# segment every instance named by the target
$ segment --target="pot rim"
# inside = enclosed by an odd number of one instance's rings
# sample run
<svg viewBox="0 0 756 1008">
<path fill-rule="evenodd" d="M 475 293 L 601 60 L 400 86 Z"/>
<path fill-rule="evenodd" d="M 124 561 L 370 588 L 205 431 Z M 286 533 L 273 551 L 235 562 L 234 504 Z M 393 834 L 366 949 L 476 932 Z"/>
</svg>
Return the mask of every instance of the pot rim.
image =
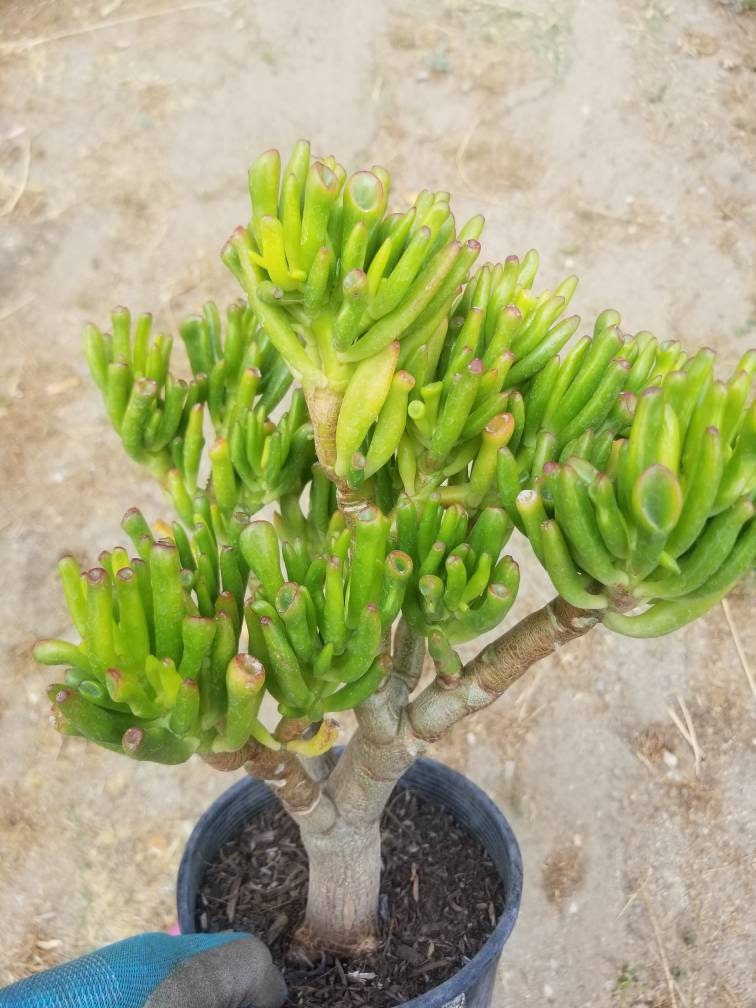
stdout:
<svg viewBox="0 0 756 1008">
<path fill-rule="evenodd" d="M 495 829 L 504 845 L 507 862 L 507 876 L 496 866 L 505 888 L 504 907 L 493 930 L 476 954 L 447 980 L 396 1008 L 443 1008 L 454 1003 L 454 999 L 465 993 L 498 958 L 513 929 L 518 915 L 523 889 L 523 869 L 520 848 L 511 827 L 501 811 L 483 789 L 461 773 L 425 755 L 417 759 L 397 783 L 398 787 L 413 788 L 424 793 L 431 781 L 440 779 L 449 791 L 466 795 Z M 179 913 L 189 884 L 188 880 L 196 849 L 207 828 L 251 788 L 265 789 L 275 799 L 275 792 L 262 781 L 248 777 L 236 782 L 223 792 L 206 810 L 197 822 L 188 840 L 180 863 L 177 881 Z M 491 855 L 490 845 L 475 827 L 468 823 L 463 823 L 478 839 Z M 428 795 L 431 799 L 448 807 L 448 800 L 438 795 Z M 449 809 L 459 819 L 457 810 Z"/>
</svg>

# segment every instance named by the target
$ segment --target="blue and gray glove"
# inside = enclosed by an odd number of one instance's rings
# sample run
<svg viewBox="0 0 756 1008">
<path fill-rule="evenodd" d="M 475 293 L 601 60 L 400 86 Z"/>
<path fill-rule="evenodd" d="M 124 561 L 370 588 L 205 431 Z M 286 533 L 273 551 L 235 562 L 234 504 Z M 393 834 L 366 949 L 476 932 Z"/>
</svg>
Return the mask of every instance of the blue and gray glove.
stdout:
<svg viewBox="0 0 756 1008">
<path fill-rule="evenodd" d="M 22 981 L 0 991 L 0 1008 L 280 1008 L 286 997 L 286 986 L 266 946 L 256 938 L 240 933 L 207 934 L 172 937 L 162 933 L 147 933 L 108 946 L 78 959 Z"/>
</svg>

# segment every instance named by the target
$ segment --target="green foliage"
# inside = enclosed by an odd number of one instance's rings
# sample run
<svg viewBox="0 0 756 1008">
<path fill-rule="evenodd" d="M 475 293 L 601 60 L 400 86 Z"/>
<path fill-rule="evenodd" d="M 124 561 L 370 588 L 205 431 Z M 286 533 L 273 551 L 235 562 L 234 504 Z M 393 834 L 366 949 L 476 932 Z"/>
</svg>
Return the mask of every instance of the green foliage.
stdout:
<svg viewBox="0 0 756 1008">
<path fill-rule="evenodd" d="M 273 343 L 308 390 L 327 388 L 337 400 L 338 416 L 333 458 L 321 458 L 341 482 L 391 508 L 400 489 L 411 495 L 432 491 L 454 475 L 460 484 L 481 449 L 481 434 L 487 423 L 507 412 L 522 412 L 515 384 L 531 377 L 576 332 L 578 317 L 560 319 L 578 285 L 574 276 L 537 296 L 531 291 L 539 263 L 535 252 L 481 268 L 471 279 L 470 273 L 480 251 L 481 217 L 472 218 L 457 234 L 447 192 L 423 191 L 405 213 L 387 214 L 390 176 L 379 167 L 350 176 L 330 157 L 310 164 L 309 145 L 299 144 L 283 172 L 276 152 L 265 152 L 250 169 L 251 225 L 236 230 L 222 256 L 240 283 Z M 454 498 L 476 506 L 487 489 L 480 487 L 484 470 L 480 466 L 468 497 L 459 490 Z M 319 417 L 313 414 L 317 438 Z"/>
<path fill-rule="evenodd" d="M 314 459 L 311 427 L 301 391 L 295 393 L 290 407 L 276 425 L 269 416 L 289 390 L 293 375 L 247 306 L 239 302 L 228 308 L 225 331 L 217 307 L 210 301 L 199 315 L 188 318 L 179 327 L 192 375 L 188 382 L 170 372 L 173 338 L 161 333 L 151 340 L 151 315 L 141 315 L 133 326 L 127 308 L 116 308 L 111 315 L 112 333 L 104 334 L 92 324 L 85 329 L 85 350 L 90 370 L 102 394 L 109 417 L 128 455 L 146 466 L 161 480 L 182 520 L 191 526 L 195 513 L 191 498 L 197 491 L 206 443 L 206 415 L 216 438 L 208 452 L 214 487 L 214 500 L 226 520 L 237 507 L 252 512 L 288 493 L 301 492 Z"/>
<path fill-rule="evenodd" d="M 519 567 L 510 557 L 500 555 L 511 534 L 513 526 L 503 509 L 490 507 L 480 511 L 474 524 L 461 504 L 441 505 L 438 495 L 433 495 L 418 506 L 407 497 L 401 498 L 396 508 L 394 537 L 397 544 L 413 560 L 413 573 L 404 602 L 403 614 L 415 632 L 427 638 L 435 631 L 452 645 L 473 639 L 492 629 L 502 621 L 514 602 L 519 584 Z"/>
<path fill-rule="evenodd" d="M 756 529 L 752 499 L 756 482 L 756 403 L 745 405 L 756 362 L 756 354 L 747 354 L 728 382 L 714 380 L 712 351 L 704 350 L 682 362 L 677 351 L 668 370 L 658 361 L 646 371 L 652 382 L 637 395 L 626 392 L 627 423 L 616 423 L 622 435 L 604 441 L 590 432 L 564 446 L 559 462 L 548 459 L 512 503 L 511 476 L 518 464 L 503 450 L 500 471 L 502 492 L 559 592 L 574 605 L 624 610 L 635 601 L 651 604 L 638 616 L 610 610 L 604 618 L 605 626 L 632 636 L 654 636 L 681 627 L 719 601 L 752 566 L 756 557 Z"/>
<path fill-rule="evenodd" d="M 308 724 L 322 720 L 323 714 L 352 708 L 373 693 L 386 675 L 384 635 L 399 614 L 413 567 L 410 556 L 389 546 L 389 522 L 376 506 L 366 506 L 356 515 L 353 530 L 347 529 L 343 515 L 337 510 L 331 517 L 321 550 L 312 551 L 301 537 L 285 539 L 281 521 L 282 538 L 268 521 L 253 521 L 243 530 L 239 546 L 252 571 L 250 597 L 244 609 L 251 646 L 267 670 L 266 687 L 278 702 L 281 715 Z"/>
<path fill-rule="evenodd" d="M 299 142 L 284 167 L 276 150 L 264 153 L 250 168 L 251 220 L 228 241 L 221 255 L 247 297 L 229 308 L 224 323 L 212 302 L 179 326 L 191 376 L 187 381 L 172 372 L 172 337 L 151 334 L 151 318 L 115 309 L 110 334 L 88 325 L 84 340 L 90 369 L 126 452 L 161 480 L 180 520 L 151 530 L 139 512 L 128 512 L 123 524 L 139 556 L 117 547 L 83 575 L 70 557 L 59 564 L 64 593 L 81 641 L 41 641 L 34 652 L 39 661 L 68 668 L 51 690 L 56 727 L 140 759 L 179 763 L 194 752 L 236 751 L 250 740 L 307 754 L 323 753 L 336 739 L 330 713 L 358 706 L 380 687 L 391 668 L 391 631 L 399 617 L 426 642 L 442 687 L 454 687 L 463 668 L 455 647 L 498 626 L 512 607 L 519 585 L 519 567 L 503 551 L 515 527 L 526 537 L 560 595 L 577 607 L 601 611 L 605 626 L 632 637 L 668 633 L 711 608 L 753 566 L 756 555 L 756 406 L 752 398 L 756 353 L 746 353 L 727 382 L 716 380 L 712 350 L 687 354 L 676 340 L 660 344 L 650 332 L 625 333 L 615 310 L 601 312 L 590 335 L 578 335 L 579 318 L 566 314 L 578 283 L 574 276 L 536 294 L 537 253 L 477 267 L 483 219 L 476 216 L 458 230 L 446 192 L 422 191 L 409 209 L 389 213 L 390 175 L 378 166 L 349 175 L 333 158 L 312 158 L 309 143 Z M 264 695 L 272 697 L 281 720 L 271 731 L 259 717 Z M 271 523 L 253 518 L 268 503 L 278 506 Z"/>
<path fill-rule="evenodd" d="M 243 599 L 239 596 L 249 570 L 237 547 L 218 547 L 210 529 L 203 524 L 191 538 L 176 524 L 176 537 L 155 540 L 139 511 L 131 510 L 122 523 L 138 554 L 132 558 L 122 546 L 100 555 L 100 566 L 81 572 L 72 557 L 64 557 L 58 566 L 69 610 L 82 640 L 76 645 L 60 640 L 41 640 L 34 649 L 35 659 L 47 665 L 68 665 L 63 681 L 50 687 L 54 722 L 65 734 L 78 735 L 135 758 L 169 763 L 184 762 L 194 751 L 211 751 L 223 734 L 225 724 L 237 718 L 239 666 L 244 669 L 259 707 L 265 680 L 264 670 L 247 655 L 238 655 Z M 257 709 L 247 704 L 248 729 L 241 745 L 253 731 Z"/>
</svg>

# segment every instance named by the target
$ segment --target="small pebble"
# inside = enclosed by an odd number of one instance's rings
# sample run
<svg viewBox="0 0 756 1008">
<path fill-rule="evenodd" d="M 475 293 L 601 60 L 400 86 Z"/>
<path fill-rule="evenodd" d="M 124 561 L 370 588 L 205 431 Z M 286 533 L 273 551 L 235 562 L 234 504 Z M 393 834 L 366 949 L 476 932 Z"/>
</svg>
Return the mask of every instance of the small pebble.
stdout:
<svg viewBox="0 0 756 1008">
<path fill-rule="evenodd" d="M 50 951 L 61 947 L 63 943 L 61 939 L 51 939 L 49 940 L 38 940 L 36 943 L 36 947 L 43 951 Z"/>
</svg>

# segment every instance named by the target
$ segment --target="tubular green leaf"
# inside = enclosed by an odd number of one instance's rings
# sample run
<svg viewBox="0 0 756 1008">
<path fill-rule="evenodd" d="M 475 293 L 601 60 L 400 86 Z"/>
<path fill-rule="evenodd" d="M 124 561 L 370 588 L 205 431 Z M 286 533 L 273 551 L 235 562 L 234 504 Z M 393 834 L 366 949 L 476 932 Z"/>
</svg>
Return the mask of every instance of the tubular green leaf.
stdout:
<svg viewBox="0 0 756 1008">
<path fill-rule="evenodd" d="M 588 592 L 588 580 L 578 572 L 560 528 L 555 520 L 547 520 L 541 524 L 541 540 L 544 558 L 544 566 L 557 592 L 571 604 L 580 608 L 591 609 L 605 609 L 609 602 L 604 594 Z"/>
<path fill-rule="evenodd" d="M 743 497 L 728 509 L 709 520 L 693 546 L 678 562 L 679 574 L 664 573 L 659 579 L 642 582 L 634 591 L 635 596 L 643 599 L 658 598 L 676 598 L 707 585 L 709 580 L 723 564 L 733 549 L 739 533 L 744 524 L 751 519 L 754 513 L 754 505 L 747 497 Z"/>
<path fill-rule="evenodd" d="M 606 548 L 601 537 L 587 489 L 572 466 L 566 463 L 559 472 L 555 497 L 555 515 L 562 531 L 568 535 L 571 549 L 581 569 L 604 585 L 626 585 L 628 581 L 627 575 L 615 566 L 614 559 Z"/>
<path fill-rule="evenodd" d="M 106 710 L 90 702 L 71 690 L 64 689 L 57 692 L 54 699 L 55 705 L 79 734 L 100 745 L 120 747 L 121 738 L 126 730 L 136 723 L 133 715 Z"/>
<path fill-rule="evenodd" d="M 356 368 L 346 388 L 339 412 L 336 428 L 336 471 L 338 475 L 346 476 L 353 456 L 359 449 L 370 428 L 377 418 L 389 394 L 399 352 L 399 342 L 392 342 L 371 359 L 362 361 Z"/>
<path fill-rule="evenodd" d="M 610 611 L 603 616 L 603 623 L 607 628 L 623 635 L 638 638 L 649 638 L 663 635 L 674 631 L 698 618 L 719 602 L 725 593 L 721 591 L 698 599 L 687 599 L 657 602 L 641 614 L 633 616 Z"/>
<path fill-rule="evenodd" d="M 110 580 L 105 570 L 101 568 L 94 568 L 85 573 L 86 587 L 87 627 L 85 638 L 86 651 L 92 671 L 101 679 L 107 668 L 115 664 L 113 611 L 112 604 L 112 588 Z"/>
<path fill-rule="evenodd" d="M 229 751 L 236 751 L 249 739 L 251 732 L 251 725 L 257 717 L 264 694 L 265 671 L 261 663 L 251 655 L 239 654 L 230 660 L 226 673 L 227 704 L 224 735 L 223 739 Z"/>
<path fill-rule="evenodd" d="M 284 580 L 280 569 L 279 542 L 274 527 L 268 522 L 259 520 L 249 523 L 240 535 L 240 548 L 245 560 L 260 583 L 267 599 L 273 601 Z"/>
<path fill-rule="evenodd" d="M 159 658 L 170 657 L 178 666 L 182 653 L 182 624 L 184 613 L 184 589 L 182 585 L 178 550 L 174 544 L 164 541 L 157 541 L 152 546 L 150 552 L 150 577 L 154 618 L 155 653 Z"/>
<path fill-rule="evenodd" d="M 356 628 L 361 621 L 363 612 L 367 604 L 377 602 L 381 583 L 388 531 L 388 522 L 377 507 L 368 505 L 355 516 L 353 554 L 350 574 L 347 616 L 347 625 L 351 628 Z"/>
<path fill-rule="evenodd" d="M 252 206 L 252 230 L 259 249 L 262 247 L 262 233 L 261 222 L 264 217 L 277 217 L 278 213 L 279 188 L 280 180 L 280 156 L 278 151 L 272 149 L 265 152 L 257 158 L 250 168 L 249 173 L 249 189 Z"/>
<path fill-rule="evenodd" d="M 391 459 L 397 449 L 406 425 L 408 397 L 416 381 L 407 371 L 402 370 L 394 373 L 388 395 L 379 414 L 366 457 L 365 478 L 369 478 Z"/>
<path fill-rule="evenodd" d="M 283 630 L 273 619 L 264 616 L 259 620 L 277 685 L 285 702 L 298 708 L 307 709 L 310 697 L 310 692 L 303 678 L 298 659 Z"/>
<path fill-rule="evenodd" d="M 416 321 L 422 312 L 429 304 L 439 290 L 445 278 L 450 272 L 460 253 L 460 246 L 458 242 L 452 242 L 432 257 L 428 263 L 421 271 L 404 301 L 396 308 L 385 315 L 377 322 L 346 352 L 342 355 L 344 360 L 355 362 L 374 356 L 393 342 L 405 335 L 410 324 Z"/>
<path fill-rule="evenodd" d="M 380 685 L 386 674 L 385 668 L 380 659 L 376 659 L 367 671 L 360 678 L 347 683 L 324 700 L 325 708 L 331 712 L 354 709 L 371 696 Z"/>
<path fill-rule="evenodd" d="M 85 597 L 82 588 L 82 576 L 77 563 L 72 556 L 64 556 L 58 563 L 58 572 L 62 585 L 67 606 L 74 624 L 81 637 L 85 638 L 87 623 L 87 613 Z"/>
<path fill-rule="evenodd" d="M 180 738 L 166 728 L 158 726 L 147 726 L 143 728 L 134 727 L 127 730 L 123 735 L 122 744 L 124 753 L 135 760 L 152 762 L 168 765 L 176 765 L 186 762 L 198 747 L 198 739 Z"/>
</svg>

